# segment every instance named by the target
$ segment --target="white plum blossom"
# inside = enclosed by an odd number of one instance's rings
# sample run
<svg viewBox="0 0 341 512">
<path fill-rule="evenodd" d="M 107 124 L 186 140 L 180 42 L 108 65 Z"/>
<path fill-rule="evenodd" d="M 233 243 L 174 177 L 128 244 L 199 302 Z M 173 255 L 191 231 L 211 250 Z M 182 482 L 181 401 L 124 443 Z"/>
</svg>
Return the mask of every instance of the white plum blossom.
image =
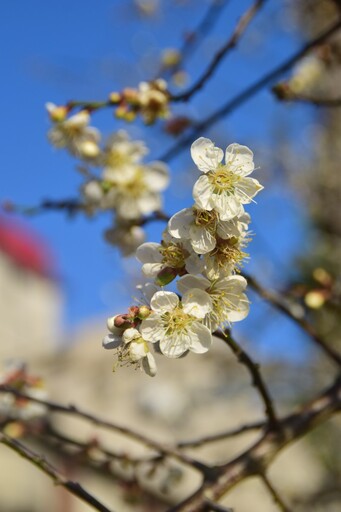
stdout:
<svg viewBox="0 0 341 512">
<path fill-rule="evenodd" d="M 115 366 L 123 366 L 130 365 L 142 369 L 150 376 L 156 376 L 156 365 L 155 360 L 149 349 L 148 344 L 142 337 L 140 332 L 135 327 L 119 328 L 115 326 L 115 320 L 117 316 L 108 319 L 107 325 L 111 333 L 105 336 L 102 342 L 103 348 L 115 350 L 117 361 Z"/>
<path fill-rule="evenodd" d="M 123 219 L 138 219 L 142 216 L 161 209 L 162 201 L 160 194 L 167 186 L 169 181 L 169 176 L 167 166 L 161 162 L 153 162 L 147 165 L 137 164 L 132 164 L 123 169 L 119 168 L 105 168 L 103 175 L 105 181 L 108 189 L 102 200 L 101 204 L 102 208 L 107 209 L 115 208 L 118 215 Z"/>
<path fill-rule="evenodd" d="M 152 311 L 150 315 L 142 321 L 140 329 L 144 339 L 152 343 L 159 342 L 160 351 L 166 356 L 170 358 L 175 358 L 179 357 L 189 350 L 196 353 L 203 353 L 208 351 L 212 342 L 212 336 L 210 330 L 201 322 L 212 309 L 212 305 L 210 297 L 205 291 L 198 289 L 191 289 L 183 295 L 181 302 L 177 295 L 173 292 L 161 291 L 157 292 L 153 297 L 150 304 Z"/>
<path fill-rule="evenodd" d="M 65 148 L 72 154 L 77 157 L 84 159 L 96 159 L 100 153 L 100 149 L 98 145 L 100 140 L 100 133 L 96 128 L 88 126 L 90 121 L 90 115 L 85 109 L 65 119 L 54 123 L 54 124 L 48 133 L 48 137 L 53 146 L 57 148 Z M 47 108 L 49 111 L 55 106 L 52 104 L 47 104 Z"/>
<path fill-rule="evenodd" d="M 117 246 L 123 255 L 124 256 L 129 256 L 134 253 L 139 246 L 144 242 L 145 238 L 145 233 L 142 227 L 140 226 L 128 223 L 118 218 L 114 226 L 104 231 L 104 238 L 111 244 Z"/>
<path fill-rule="evenodd" d="M 193 196 L 197 206 L 202 209 L 210 211 L 215 209 L 219 214 L 221 220 L 229 220 L 236 216 L 241 215 L 244 210 L 243 205 L 251 202 L 253 197 L 263 188 L 258 181 L 252 178 L 248 177 L 254 169 L 253 154 L 249 148 L 235 143 L 228 146 L 225 153 L 225 164 L 222 163 L 223 157 L 223 153 L 222 149 L 215 147 L 213 142 L 209 139 L 201 137 L 194 142 L 191 147 L 191 155 L 196 165 L 203 174 L 196 182 L 193 189 Z"/>
<path fill-rule="evenodd" d="M 215 248 L 211 251 L 203 255 L 203 259 L 205 271 L 204 272 L 207 277 L 211 280 L 222 278 L 232 274 L 242 266 L 244 260 L 248 258 L 248 254 L 243 250 L 249 239 L 246 237 L 247 233 L 238 237 L 232 237 L 225 239 L 218 239 Z"/>
<path fill-rule="evenodd" d="M 249 215 L 245 213 L 238 217 L 226 221 L 222 221 L 217 211 L 213 210 L 205 210 L 195 206 L 181 210 L 171 217 L 168 224 L 168 231 L 175 239 L 189 239 L 193 249 L 198 254 L 204 254 L 210 252 L 215 248 L 218 238 L 226 239 L 232 236 L 237 237 L 246 231 L 250 219 Z"/>
<path fill-rule="evenodd" d="M 108 139 L 105 146 L 102 157 L 102 161 L 104 168 L 104 174 L 108 174 L 110 177 L 110 169 L 123 169 L 137 163 L 148 153 L 148 149 L 142 141 L 132 141 L 125 130 L 119 130 L 119 131 L 111 135 Z"/>
<path fill-rule="evenodd" d="M 166 233 L 161 243 L 149 242 L 143 244 L 137 248 L 136 255 L 137 259 L 142 263 L 142 271 L 146 277 L 155 278 L 163 271 L 169 271 L 172 279 L 177 275 L 181 275 L 186 272 L 197 274 L 203 270 L 203 264 L 198 255 L 193 252 L 190 243 L 185 240 L 181 241 L 173 238 Z"/>
<path fill-rule="evenodd" d="M 244 292 L 247 285 L 247 281 L 244 277 L 235 275 L 212 281 L 202 276 L 185 275 L 178 280 L 177 286 L 180 293 L 184 294 L 194 288 L 201 289 L 207 292 L 211 298 L 212 306 L 212 310 L 205 317 L 204 322 L 213 333 L 220 325 L 243 320 L 249 314 L 249 302 Z"/>
</svg>

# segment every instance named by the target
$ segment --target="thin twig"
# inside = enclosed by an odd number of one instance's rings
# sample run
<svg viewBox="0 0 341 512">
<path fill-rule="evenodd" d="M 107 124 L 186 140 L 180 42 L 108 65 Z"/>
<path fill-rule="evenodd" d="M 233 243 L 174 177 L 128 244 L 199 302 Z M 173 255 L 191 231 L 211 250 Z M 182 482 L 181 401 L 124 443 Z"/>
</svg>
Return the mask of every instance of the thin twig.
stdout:
<svg viewBox="0 0 341 512">
<path fill-rule="evenodd" d="M 210 127 L 215 123 L 235 110 L 258 93 L 265 87 L 269 85 L 276 79 L 288 71 L 303 57 L 311 50 L 326 40 L 341 28 L 341 20 L 339 20 L 318 36 L 304 45 L 304 46 L 281 64 L 269 72 L 238 94 L 201 122 L 195 124 L 194 128 L 189 134 L 178 141 L 158 159 L 166 162 L 176 156 L 191 144 L 195 138 Z"/>
<path fill-rule="evenodd" d="M 190 57 L 198 46 L 207 34 L 208 35 L 210 31 L 214 26 L 220 15 L 222 10 L 227 6 L 229 0 L 212 0 L 211 4 L 208 8 L 203 18 L 195 30 L 193 30 L 185 37 L 184 42 L 179 51 L 181 58 L 179 62 L 172 66 L 168 66 L 167 69 L 161 69 L 158 75 L 159 77 L 160 73 L 166 74 L 173 73 L 179 69 L 180 65 L 183 65 L 184 61 Z"/>
<path fill-rule="evenodd" d="M 341 374 L 335 381 L 331 386 L 313 400 L 305 405 L 297 412 L 281 419 L 281 432 L 268 431 L 254 444 L 237 457 L 223 465 L 218 467 L 221 471 L 219 478 L 212 481 L 207 481 L 189 497 L 167 512 L 200 512 L 205 510 L 205 500 L 209 497 L 212 501 L 216 502 L 232 488 L 249 477 L 254 476 L 265 470 L 285 447 L 330 418 L 341 409 Z"/>
<path fill-rule="evenodd" d="M 288 317 L 295 321 L 310 337 L 328 356 L 330 358 L 340 366 L 341 366 L 341 355 L 331 347 L 316 333 L 314 328 L 305 319 L 301 314 L 297 312 L 295 307 L 291 305 L 289 301 L 277 293 L 264 288 L 251 276 L 243 273 L 249 284 L 255 291 L 259 295 L 272 305 L 282 312 Z"/>
<path fill-rule="evenodd" d="M 188 90 L 180 94 L 171 97 L 171 101 L 188 101 L 195 93 L 199 91 L 213 74 L 216 69 L 223 58 L 227 55 L 229 51 L 235 48 L 248 26 L 255 16 L 260 8 L 261 8 L 267 0 L 257 0 L 243 15 L 240 19 L 235 28 L 232 35 L 216 54 L 203 74 Z"/>
<path fill-rule="evenodd" d="M 206 499 L 205 503 L 206 509 L 204 509 L 208 512 L 233 512 L 233 509 L 224 507 L 208 499 Z"/>
<path fill-rule="evenodd" d="M 259 364 L 255 363 L 251 358 L 239 345 L 232 337 L 230 331 L 220 332 L 222 331 L 216 331 L 214 335 L 221 338 L 231 349 L 238 359 L 240 363 L 246 366 L 251 376 L 253 385 L 257 389 L 264 404 L 266 414 L 268 421 L 268 427 L 275 430 L 279 428 L 279 423 L 271 397 L 260 371 Z"/>
<path fill-rule="evenodd" d="M 10 393 L 15 396 L 36 403 L 44 405 L 52 412 L 58 412 L 83 418 L 91 422 L 96 425 L 118 432 L 134 440 L 143 444 L 147 447 L 163 455 L 171 457 L 198 470 L 204 474 L 211 473 L 211 468 L 207 465 L 182 453 L 176 449 L 172 449 L 162 445 L 152 439 L 145 436 L 127 427 L 125 427 L 98 417 L 93 414 L 87 412 L 80 409 L 74 405 L 70 405 L 66 406 L 59 403 L 32 397 L 6 385 L 0 385 L 0 393 Z"/>
<path fill-rule="evenodd" d="M 264 472 L 260 476 L 260 477 L 267 488 L 272 497 L 274 502 L 276 503 L 278 507 L 281 512 L 291 512 L 291 511 L 286 505 L 276 489 L 273 486 Z"/>
<path fill-rule="evenodd" d="M 243 425 L 240 427 L 208 436 L 202 437 L 196 439 L 185 441 L 178 442 L 176 446 L 180 449 L 185 448 L 192 448 L 199 447 L 206 444 L 237 436 L 251 431 L 263 429 L 266 425 L 266 422 L 262 421 L 252 423 Z"/>
<path fill-rule="evenodd" d="M 0 442 L 17 453 L 22 457 L 30 462 L 51 478 L 54 482 L 55 485 L 60 485 L 89 505 L 101 512 L 113 512 L 96 499 L 96 498 L 82 487 L 79 483 L 69 480 L 52 466 L 45 458 L 25 446 L 20 442 L 3 433 L 0 432 Z"/>
<path fill-rule="evenodd" d="M 304 103 L 319 107 L 341 107 L 341 98 L 323 98 L 301 95 L 303 94 L 295 94 L 289 93 L 288 96 L 280 97 L 277 96 L 280 101 L 287 102 Z"/>
</svg>

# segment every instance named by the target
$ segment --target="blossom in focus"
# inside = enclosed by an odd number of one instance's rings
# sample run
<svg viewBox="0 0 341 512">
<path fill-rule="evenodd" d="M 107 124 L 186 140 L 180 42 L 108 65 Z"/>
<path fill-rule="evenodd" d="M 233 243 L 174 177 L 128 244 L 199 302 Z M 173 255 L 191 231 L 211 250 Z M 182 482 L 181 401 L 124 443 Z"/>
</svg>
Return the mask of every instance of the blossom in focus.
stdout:
<svg viewBox="0 0 341 512">
<path fill-rule="evenodd" d="M 90 115 L 87 111 L 83 110 L 63 120 L 54 122 L 54 124 L 48 133 L 48 137 L 52 145 L 58 148 L 65 148 L 72 154 L 77 157 L 90 160 L 98 157 L 100 153 L 99 143 L 100 139 L 100 132 L 95 128 L 89 126 L 90 119 Z M 48 111 L 51 111 L 55 106 L 49 102 L 46 107 Z"/>
<path fill-rule="evenodd" d="M 233 236 L 237 237 L 246 231 L 250 219 L 249 215 L 245 213 L 238 217 L 225 221 L 221 220 L 218 213 L 214 210 L 205 210 L 195 206 L 181 210 L 172 216 L 168 224 L 168 231 L 175 239 L 189 239 L 193 249 L 198 254 L 204 254 L 210 252 L 215 248 L 218 238 L 226 239 Z"/>
<path fill-rule="evenodd" d="M 150 304 L 152 312 L 147 318 L 142 321 L 140 329 L 142 335 L 144 339 L 152 343 L 159 342 L 161 352 L 166 356 L 172 358 L 177 358 L 189 350 L 196 353 L 203 353 L 208 351 L 212 343 L 212 336 L 210 330 L 202 322 L 206 315 L 211 311 L 212 307 L 210 296 L 204 291 L 200 289 L 191 289 L 184 294 L 181 301 L 177 295 L 172 292 L 162 291 L 156 292 L 152 299 Z"/>
<path fill-rule="evenodd" d="M 243 320 L 249 314 L 249 302 L 244 292 L 247 285 L 247 281 L 244 277 L 235 275 L 212 281 L 202 276 L 185 275 L 178 280 L 177 286 L 180 293 L 184 294 L 194 288 L 200 289 L 205 291 L 209 294 L 212 304 L 212 309 L 205 317 L 204 322 L 213 333 L 220 325 Z"/>
<path fill-rule="evenodd" d="M 221 163 L 224 155 L 222 149 L 215 147 L 213 142 L 209 139 L 201 137 L 194 142 L 191 147 L 191 155 L 198 168 L 203 174 L 196 182 L 193 189 L 193 196 L 197 206 L 202 209 L 210 211 L 215 210 L 219 213 L 220 219 L 225 221 L 242 214 L 244 210 L 243 205 L 251 202 L 253 197 L 263 188 L 258 181 L 252 178 L 248 177 L 254 169 L 253 154 L 251 150 L 245 146 L 235 143 L 228 146 L 225 153 L 225 164 Z"/>
<path fill-rule="evenodd" d="M 250 239 L 246 237 L 247 233 L 245 233 L 238 237 L 232 237 L 225 239 L 218 239 L 215 248 L 211 251 L 203 255 L 203 259 L 205 267 L 205 274 L 210 280 L 222 278 L 231 274 L 237 270 L 242 266 L 243 262 L 249 255 L 243 250 L 246 244 Z"/>
<path fill-rule="evenodd" d="M 203 268 L 202 262 L 192 250 L 191 245 L 186 240 L 182 241 L 173 238 L 166 233 L 163 238 L 161 244 L 153 242 L 148 242 L 143 244 L 137 248 L 136 255 L 137 259 L 142 263 L 142 271 L 146 277 L 153 278 L 164 278 L 165 282 L 157 282 L 157 284 L 164 285 L 173 280 L 177 275 L 181 275 L 187 272 L 194 274 L 200 273 Z"/>
</svg>

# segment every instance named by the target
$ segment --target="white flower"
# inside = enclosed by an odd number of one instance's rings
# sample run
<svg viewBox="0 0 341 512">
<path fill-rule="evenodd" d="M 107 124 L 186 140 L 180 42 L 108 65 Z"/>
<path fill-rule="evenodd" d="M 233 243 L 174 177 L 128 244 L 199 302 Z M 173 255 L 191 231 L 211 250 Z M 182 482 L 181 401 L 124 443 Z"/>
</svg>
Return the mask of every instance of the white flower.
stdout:
<svg viewBox="0 0 341 512">
<path fill-rule="evenodd" d="M 210 211 L 214 209 L 219 213 L 221 220 L 229 220 L 243 213 L 243 205 L 251 202 L 253 197 L 263 188 L 257 180 L 247 177 L 254 170 L 253 157 L 253 153 L 249 148 L 235 143 L 228 146 L 225 155 L 225 164 L 222 164 L 223 156 L 223 151 L 219 148 L 215 147 L 213 142 L 206 138 L 201 137 L 194 142 L 191 147 L 191 154 L 193 159 L 200 171 L 204 173 L 196 182 L 193 189 L 193 196 L 199 208 Z"/>
<path fill-rule="evenodd" d="M 122 366 L 131 365 L 142 369 L 150 376 L 156 376 L 156 365 L 155 360 L 149 349 L 147 342 L 142 337 L 140 332 L 135 328 L 119 328 L 115 327 L 114 322 L 116 317 L 108 318 L 108 328 L 112 331 L 103 340 L 102 344 L 105 349 L 114 349 L 117 357 L 117 365 Z"/>
<path fill-rule="evenodd" d="M 204 353 L 210 348 L 212 341 L 211 331 L 201 322 L 204 318 L 211 310 L 212 306 L 210 297 L 205 291 L 198 289 L 190 289 L 183 297 L 181 302 L 176 294 L 172 292 L 160 291 L 154 294 L 150 304 L 152 312 L 147 318 L 143 320 L 140 329 L 144 339 L 153 343 L 158 342 L 162 353 L 166 356 L 172 358 L 177 358 L 189 350 L 196 353 Z"/>
<path fill-rule="evenodd" d="M 190 208 L 186 208 L 178 212 L 172 216 L 168 224 L 168 231 L 174 238 L 181 239 L 189 239 L 193 249 L 198 254 L 204 254 L 211 251 L 216 247 L 217 237 L 224 239 L 234 236 L 236 237 L 240 236 L 242 232 L 246 230 L 250 219 L 249 215 L 245 213 L 239 217 L 234 217 L 233 219 L 226 221 L 221 220 L 218 213 L 214 210 L 204 210 L 195 206 Z"/>
<path fill-rule="evenodd" d="M 241 266 L 244 259 L 248 257 L 248 254 L 243 251 L 244 247 L 249 240 L 246 236 L 232 237 L 225 239 L 218 239 L 215 248 L 211 251 L 203 256 L 203 259 L 205 267 L 205 275 L 211 280 L 217 279 L 229 275 L 235 271 Z"/>
<path fill-rule="evenodd" d="M 145 238 L 145 233 L 142 227 L 123 222 L 118 219 L 116 224 L 114 227 L 107 229 L 104 233 L 105 238 L 110 244 L 115 245 L 119 248 L 123 256 L 128 256 L 134 253 L 139 246 L 144 242 Z"/>
<path fill-rule="evenodd" d="M 212 311 L 207 314 L 204 320 L 205 325 L 207 325 L 212 332 L 217 329 L 219 325 L 226 323 L 234 322 L 242 320 L 249 314 L 249 302 L 245 294 L 243 293 L 247 285 L 246 279 L 241 276 L 230 276 L 217 280 L 211 281 L 201 276 L 185 275 L 178 280 L 177 285 L 180 293 L 183 294 L 194 288 L 200 289 L 206 291 L 210 296 L 212 303 Z"/>
<path fill-rule="evenodd" d="M 200 273 L 204 267 L 198 255 L 192 252 L 191 246 L 188 242 L 179 241 L 169 236 L 165 236 L 161 244 L 157 243 L 149 242 L 143 244 L 137 248 L 136 255 L 137 259 L 142 263 L 142 271 L 146 277 L 154 278 L 158 276 L 160 272 L 168 269 L 173 277 L 180 275 L 186 271 L 193 274 Z M 162 284 L 168 284 L 166 282 Z"/>
<path fill-rule="evenodd" d="M 122 169 L 140 161 L 144 155 L 148 154 L 148 149 L 142 141 L 132 141 L 127 133 L 123 130 L 120 130 L 109 137 L 105 146 L 102 157 L 105 174 L 110 175 L 110 169 Z"/>
<path fill-rule="evenodd" d="M 109 185 L 109 190 L 102 199 L 102 208 L 114 208 L 119 216 L 123 219 L 138 219 L 142 216 L 161 209 L 162 203 L 160 192 L 164 190 L 167 186 L 169 181 L 169 176 L 167 166 L 161 162 L 153 162 L 147 165 L 137 164 L 132 164 L 124 168 L 105 168 L 104 177 Z"/>
<path fill-rule="evenodd" d="M 90 120 L 90 116 L 88 112 L 83 110 L 64 120 L 55 123 L 48 133 L 48 138 L 53 145 L 58 148 L 66 148 L 75 156 L 86 159 L 92 159 L 98 157 L 100 150 L 98 146 L 100 138 L 100 133 L 96 128 L 88 126 Z"/>
</svg>

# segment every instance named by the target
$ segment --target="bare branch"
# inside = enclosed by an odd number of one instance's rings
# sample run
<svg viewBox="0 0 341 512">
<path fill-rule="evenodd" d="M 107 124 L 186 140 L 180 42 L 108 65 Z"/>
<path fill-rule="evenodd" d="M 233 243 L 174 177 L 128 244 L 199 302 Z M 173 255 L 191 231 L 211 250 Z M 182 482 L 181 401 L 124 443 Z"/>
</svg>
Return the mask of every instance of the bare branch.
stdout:
<svg viewBox="0 0 341 512">
<path fill-rule="evenodd" d="M 78 408 L 74 405 L 70 405 L 66 406 L 59 403 L 32 397 L 6 385 L 0 385 L 0 393 L 10 393 L 15 396 L 21 398 L 44 405 L 52 412 L 58 412 L 79 417 L 89 421 L 94 424 L 122 434 L 134 440 L 143 444 L 147 447 L 159 453 L 173 458 L 196 469 L 204 474 L 211 472 L 211 468 L 205 464 L 182 453 L 176 449 L 172 449 L 162 445 L 155 441 L 127 427 L 122 426 L 100 418 L 90 413 L 84 411 Z"/>
<path fill-rule="evenodd" d="M 260 476 L 262 480 L 272 497 L 274 501 L 277 505 L 280 511 L 283 512 L 291 512 L 289 508 L 286 505 L 283 500 L 278 493 L 278 492 L 273 486 L 265 473 L 264 473 L 260 475 Z"/>
<path fill-rule="evenodd" d="M 212 500 L 206 500 L 205 505 L 206 505 L 206 509 L 204 509 L 208 512 L 233 512 L 233 509 L 231 508 L 227 508 L 220 505 L 211 501 Z"/>
<path fill-rule="evenodd" d="M 341 107 L 341 98 L 323 98 L 303 95 L 301 94 L 296 94 L 289 91 L 282 96 L 277 94 L 275 95 L 280 101 L 287 102 L 304 103 L 319 107 L 327 107 L 331 108 L 336 107 Z"/>
<path fill-rule="evenodd" d="M 221 475 L 213 481 L 206 480 L 202 486 L 191 496 L 181 503 L 169 510 L 169 512 L 200 512 L 205 510 L 205 504 L 206 498 L 216 502 L 233 487 L 246 478 L 263 473 L 282 449 L 331 417 L 337 412 L 341 410 L 341 373 L 333 385 L 312 401 L 306 404 L 298 412 L 281 419 L 281 432 L 268 431 L 252 446 L 233 460 L 219 467 Z"/>
<path fill-rule="evenodd" d="M 341 366 L 341 355 L 331 347 L 317 334 L 312 326 L 305 319 L 301 314 L 297 313 L 296 308 L 286 299 L 277 293 L 264 288 L 252 277 L 243 273 L 249 284 L 260 296 L 298 324 L 310 337 L 315 343 L 321 349 L 325 352 L 327 356 L 340 366 Z"/>
<path fill-rule="evenodd" d="M 238 359 L 240 363 L 246 366 L 251 376 L 253 386 L 257 389 L 264 404 L 266 415 L 268 419 L 268 428 L 277 430 L 280 427 L 272 400 L 269 392 L 260 372 L 259 364 L 255 363 L 251 358 L 239 345 L 232 337 L 230 331 L 220 332 L 222 331 L 216 331 L 214 335 L 221 338 L 231 349 Z"/>
<path fill-rule="evenodd" d="M 159 158 L 159 160 L 168 161 L 176 156 L 191 144 L 195 138 L 213 125 L 218 121 L 231 113 L 254 96 L 264 88 L 268 86 L 275 80 L 288 71 L 303 57 L 311 50 L 326 40 L 341 28 L 341 21 L 340 19 L 318 36 L 306 44 L 299 50 L 281 64 L 275 68 L 245 89 L 205 119 L 195 125 L 193 130 L 186 136 L 177 142 Z"/>
<path fill-rule="evenodd" d="M 201 437 L 197 439 L 179 442 L 176 446 L 180 449 L 183 448 L 192 448 L 199 447 L 205 444 L 222 440 L 237 436 L 251 431 L 263 429 L 266 425 L 266 422 L 262 421 L 252 423 L 243 425 L 240 427 L 223 432 L 215 434 L 209 436 Z"/>
<path fill-rule="evenodd" d="M 69 480 L 65 477 L 40 455 L 31 450 L 15 439 L 12 438 L 4 433 L 0 432 L 0 442 L 17 453 L 22 457 L 30 462 L 51 478 L 55 485 L 60 485 L 89 505 L 101 512 L 113 512 L 96 499 L 96 498 L 83 488 L 79 483 Z"/>
<path fill-rule="evenodd" d="M 227 55 L 229 51 L 235 48 L 248 26 L 255 16 L 260 8 L 261 8 L 267 0 L 257 0 L 244 14 L 240 19 L 235 28 L 231 36 L 228 40 L 216 54 L 206 70 L 200 78 L 186 91 L 176 96 L 171 97 L 171 101 L 188 101 L 195 93 L 199 91 L 213 74 L 216 69 L 223 58 Z"/>
</svg>

